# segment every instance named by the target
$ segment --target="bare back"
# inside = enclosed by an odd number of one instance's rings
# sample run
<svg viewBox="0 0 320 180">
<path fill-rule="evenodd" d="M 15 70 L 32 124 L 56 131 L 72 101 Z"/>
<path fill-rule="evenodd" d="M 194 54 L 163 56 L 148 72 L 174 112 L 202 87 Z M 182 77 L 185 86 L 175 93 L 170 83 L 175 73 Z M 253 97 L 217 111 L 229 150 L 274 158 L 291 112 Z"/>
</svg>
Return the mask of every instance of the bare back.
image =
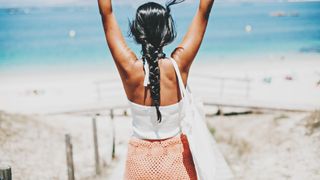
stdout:
<svg viewBox="0 0 320 180">
<path fill-rule="evenodd" d="M 177 78 L 172 62 L 168 59 L 159 59 L 160 77 L 160 105 L 165 106 L 174 104 L 180 101 L 181 97 Z M 128 99 L 132 102 L 142 105 L 151 106 L 152 104 L 152 100 L 150 92 L 149 87 L 144 87 L 144 84 L 143 84 L 145 76 L 143 65 L 142 61 L 137 60 L 134 65 L 135 72 L 136 72 L 132 81 L 128 83 L 123 83 Z M 187 78 L 183 76 L 184 81 L 185 83 Z"/>
</svg>

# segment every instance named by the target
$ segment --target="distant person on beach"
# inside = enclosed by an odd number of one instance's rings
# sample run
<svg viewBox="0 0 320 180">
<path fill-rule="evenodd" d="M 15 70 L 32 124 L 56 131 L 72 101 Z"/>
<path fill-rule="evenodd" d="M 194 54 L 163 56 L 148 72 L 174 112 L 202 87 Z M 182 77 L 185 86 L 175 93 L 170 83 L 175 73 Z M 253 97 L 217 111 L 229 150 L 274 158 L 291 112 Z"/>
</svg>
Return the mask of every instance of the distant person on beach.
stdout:
<svg viewBox="0 0 320 180">
<path fill-rule="evenodd" d="M 119 73 L 131 108 L 133 120 L 133 135 L 129 142 L 125 171 L 125 179 L 197 179 L 197 174 L 192 156 L 186 136 L 181 131 L 179 125 L 181 120 L 179 117 L 182 99 L 180 89 L 186 87 L 179 87 L 177 77 L 179 75 L 172 63 L 176 63 L 179 70 L 180 70 L 184 86 L 187 82 L 190 68 L 202 42 L 206 29 L 209 17 L 214 0 L 201 0 L 194 18 L 181 44 L 172 52 L 171 56 L 167 57 L 163 51 L 163 47 L 173 42 L 176 37 L 176 33 L 174 21 L 171 15 L 170 6 L 181 3 L 185 0 L 171 0 L 164 6 L 154 2 L 149 2 L 142 5 L 137 9 L 135 19 L 130 22 L 130 31 L 133 38 L 141 47 L 142 58 L 138 58 L 134 52 L 128 48 L 117 22 L 113 12 L 111 0 L 98 0 L 101 15 L 106 38 L 110 50 Z"/>
</svg>

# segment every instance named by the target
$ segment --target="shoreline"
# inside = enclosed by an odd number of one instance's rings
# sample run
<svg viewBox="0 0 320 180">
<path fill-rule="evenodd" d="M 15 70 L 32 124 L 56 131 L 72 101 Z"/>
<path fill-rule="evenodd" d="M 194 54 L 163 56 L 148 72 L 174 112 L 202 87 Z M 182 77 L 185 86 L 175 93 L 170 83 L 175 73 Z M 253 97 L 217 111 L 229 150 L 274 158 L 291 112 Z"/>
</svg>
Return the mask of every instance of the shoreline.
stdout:
<svg viewBox="0 0 320 180">
<path fill-rule="evenodd" d="M 320 53 L 293 53 L 287 54 L 283 53 L 269 54 L 265 56 L 261 54 L 249 55 L 244 54 L 240 55 L 232 55 L 222 56 L 218 55 L 214 56 L 199 53 L 196 57 L 193 64 L 192 69 L 202 68 L 208 66 L 219 66 L 219 65 L 249 67 L 255 68 L 264 65 L 270 65 L 270 63 L 276 63 L 275 65 L 285 64 L 283 63 L 291 64 L 293 63 L 301 65 L 311 63 L 317 63 L 320 58 Z M 50 65 L 22 65 L 14 67 L 8 66 L 10 67 L 0 69 L 0 80 L 11 76 L 38 75 L 43 75 L 83 73 L 91 74 L 95 72 L 102 73 L 108 71 L 117 73 L 116 67 L 113 60 L 111 58 L 107 59 L 107 58 L 99 62 L 101 63 L 96 63 L 89 64 L 89 63 Z"/>
</svg>

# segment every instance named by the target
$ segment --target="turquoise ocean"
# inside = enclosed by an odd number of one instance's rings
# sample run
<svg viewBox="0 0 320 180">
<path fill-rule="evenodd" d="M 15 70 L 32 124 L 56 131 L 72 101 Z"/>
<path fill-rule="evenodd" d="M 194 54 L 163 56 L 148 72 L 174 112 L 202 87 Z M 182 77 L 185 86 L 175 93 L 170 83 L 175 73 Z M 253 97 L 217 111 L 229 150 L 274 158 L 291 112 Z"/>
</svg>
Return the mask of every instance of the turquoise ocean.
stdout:
<svg viewBox="0 0 320 180">
<path fill-rule="evenodd" d="M 0 71 L 11 71 L 32 68 L 55 67 L 79 67 L 112 65 L 111 56 L 106 44 L 97 6 L 79 7 L 68 7 L 56 7 L 0 8 Z M 210 20 L 206 36 L 198 56 L 199 61 L 211 61 L 212 56 L 215 62 L 221 57 L 229 57 L 233 59 L 242 56 L 264 56 L 272 54 L 311 53 L 320 54 L 320 2 L 302 2 L 300 3 L 261 3 L 215 4 Z M 196 4 L 176 5 L 172 10 L 177 28 L 178 36 L 175 42 L 164 49 L 168 55 L 180 41 L 187 30 L 189 24 L 196 10 Z M 130 6 L 121 5 L 114 8 L 116 16 L 129 46 L 139 55 L 141 50 L 128 35 L 128 22 L 134 17 L 135 9 Z"/>
</svg>

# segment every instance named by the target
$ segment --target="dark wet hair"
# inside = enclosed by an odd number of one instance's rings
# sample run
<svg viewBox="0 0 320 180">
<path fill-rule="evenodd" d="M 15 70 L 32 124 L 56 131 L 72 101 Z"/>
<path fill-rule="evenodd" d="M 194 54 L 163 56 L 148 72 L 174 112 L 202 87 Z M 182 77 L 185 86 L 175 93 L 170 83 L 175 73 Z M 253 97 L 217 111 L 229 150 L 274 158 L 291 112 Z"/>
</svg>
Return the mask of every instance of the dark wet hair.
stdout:
<svg viewBox="0 0 320 180">
<path fill-rule="evenodd" d="M 160 70 L 158 64 L 159 59 L 167 57 L 163 52 L 163 47 L 171 43 L 175 39 L 177 34 L 175 28 L 174 22 L 170 12 L 170 6 L 183 2 L 185 0 L 171 0 L 166 3 L 166 7 L 154 2 L 149 2 L 142 5 L 137 9 L 136 16 L 134 20 L 130 24 L 130 32 L 137 44 L 141 44 L 142 48 L 142 57 L 143 63 L 149 63 L 149 76 L 151 96 L 153 103 L 157 111 L 157 118 L 160 123 L 162 119 L 161 113 L 159 109 L 160 103 Z"/>
</svg>

